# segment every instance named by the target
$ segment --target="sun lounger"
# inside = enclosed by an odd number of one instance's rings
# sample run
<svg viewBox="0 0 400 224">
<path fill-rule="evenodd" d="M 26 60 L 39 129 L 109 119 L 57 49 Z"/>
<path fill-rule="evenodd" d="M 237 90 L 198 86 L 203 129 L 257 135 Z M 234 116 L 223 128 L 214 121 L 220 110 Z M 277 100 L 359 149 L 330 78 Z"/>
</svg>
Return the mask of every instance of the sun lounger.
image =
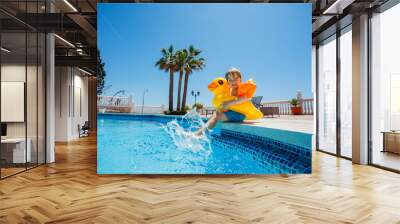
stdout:
<svg viewBox="0 0 400 224">
<path fill-rule="evenodd" d="M 256 96 L 252 98 L 251 101 L 255 107 L 259 109 L 262 105 L 261 103 L 263 96 Z"/>
<path fill-rule="evenodd" d="M 263 116 L 270 116 L 274 117 L 274 115 L 278 115 L 279 117 L 279 107 L 262 107 L 260 108 L 261 112 L 265 115 Z"/>
</svg>

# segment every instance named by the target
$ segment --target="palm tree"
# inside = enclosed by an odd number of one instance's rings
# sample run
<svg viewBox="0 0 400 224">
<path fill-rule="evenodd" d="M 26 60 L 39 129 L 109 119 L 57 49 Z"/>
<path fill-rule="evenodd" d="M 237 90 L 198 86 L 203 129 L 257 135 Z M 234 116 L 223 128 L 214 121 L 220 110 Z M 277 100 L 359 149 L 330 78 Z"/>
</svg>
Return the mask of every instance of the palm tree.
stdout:
<svg viewBox="0 0 400 224">
<path fill-rule="evenodd" d="M 187 50 L 185 49 L 181 50 L 176 53 L 176 71 L 180 72 L 179 73 L 178 89 L 177 102 L 177 110 L 180 110 L 181 108 L 181 93 L 183 73 L 185 66 L 188 54 Z"/>
<path fill-rule="evenodd" d="M 193 71 L 197 71 L 201 70 L 205 67 L 204 58 L 199 58 L 199 54 L 202 52 L 198 49 L 194 48 L 194 46 L 190 44 L 188 51 L 187 59 L 185 65 L 184 69 L 185 73 L 184 88 L 181 111 L 182 110 L 183 111 L 184 110 L 186 105 L 187 91 L 189 75 L 193 73 Z"/>
<path fill-rule="evenodd" d="M 105 64 L 102 60 L 101 56 L 100 55 L 100 51 L 101 50 L 97 49 L 97 58 L 98 62 L 97 83 L 97 94 L 100 95 L 104 92 L 105 88 L 105 76 L 106 78 Z"/>
<path fill-rule="evenodd" d="M 176 60 L 173 46 L 171 44 L 167 49 L 163 48 L 161 49 L 162 57 L 156 62 L 155 66 L 159 68 L 160 70 L 164 70 L 165 72 L 169 72 L 170 76 L 169 81 L 169 111 L 173 111 L 173 89 L 174 85 L 173 84 L 174 79 L 173 77 L 175 70 Z"/>
</svg>

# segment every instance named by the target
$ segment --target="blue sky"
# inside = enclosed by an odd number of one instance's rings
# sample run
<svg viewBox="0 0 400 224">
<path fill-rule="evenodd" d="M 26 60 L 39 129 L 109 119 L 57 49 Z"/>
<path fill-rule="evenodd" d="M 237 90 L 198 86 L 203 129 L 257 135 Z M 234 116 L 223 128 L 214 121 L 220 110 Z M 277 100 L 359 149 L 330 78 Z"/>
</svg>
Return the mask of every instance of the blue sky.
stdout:
<svg viewBox="0 0 400 224">
<path fill-rule="evenodd" d="M 230 67 L 235 67 L 241 70 L 244 79 L 253 78 L 257 84 L 257 91 L 255 95 L 263 95 L 264 101 L 279 100 L 286 100 L 295 97 L 297 91 L 302 91 L 305 97 L 312 97 L 311 88 L 311 4 L 98 4 L 98 45 L 103 60 L 106 64 L 106 85 L 113 85 L 105 93 L 110 95 L 121 89 L 128 91 L 133 97 L 136 103 L 141 104 L 143 89 L 148 89 L 145 99 L 145 105 L 168 105 L 168 92 L 169 74 L 159 70 L 153 65 L 161 56 L 160 49 L 165 48 L 172 44 L 176 49 L 186 48 L 191 44 L 202 51 L 201 56 L 206 59 L 206 67 L 201 71 L 195 72 L 190 76 L 188 91 L 197 90 L 201 92 L 197 101 L 207 105 L 211 105 L 212 94 L 207 90 L 207 86 L 215 77 L 223 76 Z M 175 73 L 174 108 L 176 103 L 178 73 Z M 191 96 L 187 96 L 189 105 L 193 104 L 195 99 Z"/>
</svg>

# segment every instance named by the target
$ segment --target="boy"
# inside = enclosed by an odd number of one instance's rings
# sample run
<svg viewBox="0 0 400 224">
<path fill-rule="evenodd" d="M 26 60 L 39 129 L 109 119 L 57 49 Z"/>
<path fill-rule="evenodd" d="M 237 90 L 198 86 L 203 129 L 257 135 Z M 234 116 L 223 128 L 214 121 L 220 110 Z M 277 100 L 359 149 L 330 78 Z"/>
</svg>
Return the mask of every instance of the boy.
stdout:
<svg viewBox="0 0 400 224">
<path fill-rule="evenodd" d="M 225 102 L 221 105 L 222 111 L 217 110 L 215 115 L 212 116 L 207 123 L 205 128 L 210 129 L 214 128 L 217 122 L 220 121 L 241 122 L 245 119 L 245 115 L 228 109 L 232 105 L 243 103 L 252 99 L 243 96 L 238 96 L 238 90 L 240 83 L 241 85 L 242 79 L 241 72 L 235 68 L 231 68 L 225 75 L 225 77 L 228 82 L 230 88 L 230 92 L 231 96 L 237 96 L 236 100 Z M 197 130 L 196 135 L 201 135 L 204 130 L 204 128 Z"/>
</svg>

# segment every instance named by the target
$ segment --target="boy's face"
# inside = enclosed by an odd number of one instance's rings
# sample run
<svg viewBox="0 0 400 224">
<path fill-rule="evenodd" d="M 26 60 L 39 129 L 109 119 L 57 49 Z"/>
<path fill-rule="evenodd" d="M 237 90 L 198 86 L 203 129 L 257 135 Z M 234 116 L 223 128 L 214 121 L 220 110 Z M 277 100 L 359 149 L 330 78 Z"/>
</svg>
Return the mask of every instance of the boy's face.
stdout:
<svg viewBox="0 0 400 224">
<path fill-rule="evenodd" d="M 228 81 L 229 86 L 232 88 L 237 88 L 241 82 L 241 78 L 238 76 L 230 76 L 227 81 Z"/>
</svg>

